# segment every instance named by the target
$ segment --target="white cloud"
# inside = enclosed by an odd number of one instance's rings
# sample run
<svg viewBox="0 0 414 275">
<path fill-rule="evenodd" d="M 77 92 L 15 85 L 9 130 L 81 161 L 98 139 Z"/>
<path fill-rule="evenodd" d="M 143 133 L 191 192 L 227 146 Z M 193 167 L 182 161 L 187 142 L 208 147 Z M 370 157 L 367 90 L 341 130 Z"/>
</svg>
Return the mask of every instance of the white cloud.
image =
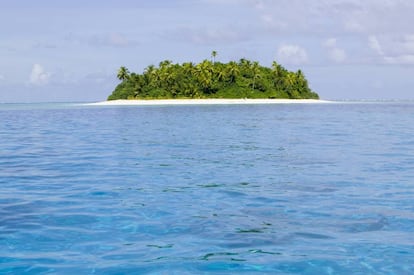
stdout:
<svg viewBox="0 0 414 275">
<path fill-rule="evenodd" d="M 381 55 L 379 56 L 384 56 L 384 50 L 383 52 L 382 47 L 379 42 L 376 36 L 374 35 L 370 35 L 368 38 L 369 47 L 377 53 L 375 54 Z"/>
<path fill-rule="evenodd" d="M 30 75 L 30 83 L 36 85 L 44 85 L 48 83 L 50 79 L 51 74 L 50 72 L 46 72 L 43 67 L 39 64 L 34 64 Z"/>
<path fill-rule="evenodd" d="M 337 63 L 343 63 L 346 59 L 346 54 L 344 50 L 339 48 L 334 48 L 330 50 L 329 55 L 330 59 Z"/>
<path fill-rule="evenodd" d="M 385 35 L 378 37 L 375 35 L 370 35 L 368 38 L 368 45 L 371 50 L 376 54 L 379 59 L 380 63 L 396 65 L 414 65 L 414 35 L 407 34 L 400 36 L 391 36 Z"/>
<path fill-rule="evenodd" d="M 239 0 L 248 4 L 259 14 L 265 25 L 271 23 L 268 19 L 270 16 L 289 26 L 285 31 L 296 34 L 301 33 L 330 35 L 344 33 L 349 33 L 357 35 L 372 33 L 385 33 L 392 34 L 396 32 L 401 33 L 406 33 L 412 31 L 414 7 L 414 1 L 406 0 L 324 0 L 313 1 L 293 0 L 280 0 L 276 1 L 272 0 Z"/>
<path fill-rule="evenodd" d="M 385 63 L 389 64 L 406 65 L 414 65 L 414 54 L 409 54 L 411 55 L 406 54 L 408 55 L 392 56 L 388 56 L 384 57 L 384 59 Z"/>
<path fill-rule="evenodd" d="M 323 46 L 328 47 L 335 47 L 337 42 L 337 39 L 335 38 L 330 38 L 328 39 L 323 42 Z"/>
<path fill-rule="evenodd" d="M 335 38 L 330 38 L 326 40 L 321 44 L 327 49 L 327 53 L 330 60 L 336 63 L 343 63 L 346 59 L 347 58 L 345 50 L 337 46 L 337 39 Z"/>
<path fill-rule="evenodd" d="M 1 73 L 0 76 L 0 81 L 4 80 L 5 78 Z"/>
<path fill-rule="evenodd" d="M 335 63 L 366 63 L 376 64 L 380 63 L 387 64 L 413 64 L 412 57 L 414 53 L 414 33 L 413 29 L 414 21 L 414 1 L 406 0 L 322 0 L 314 1 L 292 0 L 239 0 L 256 13 L 258 33 L 277 39 L 295 38 L 306 48 L 309 53 L 317 54 L 313 43 L 324 37 L 335 37 L 325 40 L 322 44 L 326 58 Z"/>
<path fill-rule="evenodd" d="M 277 53 L 277 60 L 283 64 L 290 64 L 297 65 L 304 64 L 308 62 L 308 57 L 307 53 L 305 49 L 297 45 L 290 45 L 286 44 L 279 47 Z"/>
</svg>

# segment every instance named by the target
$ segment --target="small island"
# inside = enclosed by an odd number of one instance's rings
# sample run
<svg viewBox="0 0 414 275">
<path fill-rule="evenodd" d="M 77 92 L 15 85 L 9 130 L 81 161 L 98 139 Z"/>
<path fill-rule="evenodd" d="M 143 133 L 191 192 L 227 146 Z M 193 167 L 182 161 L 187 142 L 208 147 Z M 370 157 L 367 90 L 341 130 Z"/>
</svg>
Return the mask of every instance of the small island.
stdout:
<svg viewBox="0 0 414 275">
<path fill-rule="evenodd" d="M 286 69 L 275 61 L 272 64 L 271 68 L 262 66 L 256 61 L 252 62 L 246 59 L 241 59 L 237 62 L 233 61 L 226 63 L 216 62 L 215 57 L 217 53 L 213 51 L 211 60 L 205 60 L 197 64 L 190 62 L 175 64 L 168 60 L 160 62 L 158 67 L 151 65 L 146 68 L 142 74 L 130 73 L 126 67 L 120 67 L 117 77 L 122 81 L 109 96 L 107 100 L 130 99 L 238 99 L 244 98 L 253 99 L 319 99 L 318 95 L 309 88 L 308 83 L 302 71 L 293 72 Z"/>
</svg>

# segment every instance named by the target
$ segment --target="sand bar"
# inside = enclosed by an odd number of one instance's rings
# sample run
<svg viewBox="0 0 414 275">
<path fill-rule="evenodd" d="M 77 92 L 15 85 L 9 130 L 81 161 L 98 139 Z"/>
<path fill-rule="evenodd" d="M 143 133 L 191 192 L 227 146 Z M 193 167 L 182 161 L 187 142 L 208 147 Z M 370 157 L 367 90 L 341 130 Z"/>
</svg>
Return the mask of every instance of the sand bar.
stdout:
<svg viewBox="0 0 414 275">
<path fill-rule="evenodd" d="M 333 103 L 332 101 L 309 99 L 163 99 L 159 100 L 119 100 L 105 101 L 93 103 L 84 104 L 90 106 L 120 106 L 137 105 L 141 106 L 148 105 L 229 105 L 252 104 L 316 104 Z"/>
</svg>

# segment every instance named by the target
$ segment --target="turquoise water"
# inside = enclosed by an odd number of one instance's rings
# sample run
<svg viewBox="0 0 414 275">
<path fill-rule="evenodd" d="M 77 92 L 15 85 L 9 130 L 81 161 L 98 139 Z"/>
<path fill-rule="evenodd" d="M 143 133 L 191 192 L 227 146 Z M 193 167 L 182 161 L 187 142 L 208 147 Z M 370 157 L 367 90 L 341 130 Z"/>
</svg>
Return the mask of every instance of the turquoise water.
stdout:
<svg viewBox="0 0 414 275">
<path fill-rule="evenodd" d="M 71 104 L 22 105 L 0 104 L 0 274 L 41 273 L 76 274 L 198 274 L 202 273 L 289 274 L 414 274 L 414 103 L 346 103 L 339 104 L 277 105 L 89 107 Z"/>
</svg>

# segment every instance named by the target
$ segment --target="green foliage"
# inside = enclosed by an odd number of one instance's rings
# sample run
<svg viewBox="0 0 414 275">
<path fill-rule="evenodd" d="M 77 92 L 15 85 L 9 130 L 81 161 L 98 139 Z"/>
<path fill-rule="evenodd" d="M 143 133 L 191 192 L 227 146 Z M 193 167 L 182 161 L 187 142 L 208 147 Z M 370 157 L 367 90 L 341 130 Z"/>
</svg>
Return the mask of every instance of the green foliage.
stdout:
<svg viewBox="0 0 414 275">
<path fill-rule="evenodd" d="M 160 99 L 183 98 L 264 98 L 319 99 L 318 95 L 309 88 L 308 83 L 302 71 L 290 72 L 274 61 L 271 68 L 261 66 L 258 62 L 254 62 L 241 58 L 238 63 L 233 61 L 227 63 L 205 60 L 198 64 L 188 62 L 181 64 L 175 64 L 168 60 L 160 62 L 158 67 L 151 65 L 146 68 L 142 74 L 129 73 L 128 68 L 120 67 L 117 77 L 122 81 L 108 98 L 108 100 L 123 99 Z M 217 52 L 212 51 L 212 57 L 216 58 Z"/>
<path fill-rule="evenodd" d="M 123 81 L 124 80 L 128 78 L 129 76 L 129 72 L 127 68 L 123 66 L 118 70 L 118 71 L 117 75 L 118 79 Z"/>
</svg>

